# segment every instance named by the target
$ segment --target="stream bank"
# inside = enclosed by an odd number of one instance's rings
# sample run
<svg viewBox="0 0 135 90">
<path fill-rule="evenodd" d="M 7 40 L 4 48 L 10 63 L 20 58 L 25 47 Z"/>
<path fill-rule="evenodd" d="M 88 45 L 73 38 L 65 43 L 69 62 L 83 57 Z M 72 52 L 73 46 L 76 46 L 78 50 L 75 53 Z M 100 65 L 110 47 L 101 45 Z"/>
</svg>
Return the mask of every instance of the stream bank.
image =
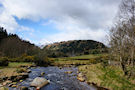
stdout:
<svg viewBox="0 0 135 90">
<path fill-rule="evenodd" d="M 35 90 L 35 88 L 34 87 L 30 87 L 30 83 L 34 80 L 33 79 L 40 76 L 41 77 L 43 77 L 49 80 L 50 80 L 50 84 L 47 85 L 41 88 L 41 90 L 96 90 L 96 88 L 92 86 L 90 86 L 86 83 L 85 82 L 81 82 L 78 80 L 77 79 L 77 74 L 78 68 L 73 66 L 71 67 L 66 67 L 60 68 L 56 66 L 50 66 L 46 67 L 38 67 L 29 69 L 31 70 L 31 73 L 29 73 L 29 78 L 28 78 L 22 82 L 18 83 L 17 86 L 18 86 L 17 88 L 13 88 L 9 87 L 9 90 L 18 90 L 21 88 L 19 87 L 25 86 L 29 88 L 31 90 Z M 42 73 L 46 73 L 45 74 L 41 76 L 41 72 Z M 66 72 L 73 72 L 71 73 L 64 73 Z"/>
</svg>

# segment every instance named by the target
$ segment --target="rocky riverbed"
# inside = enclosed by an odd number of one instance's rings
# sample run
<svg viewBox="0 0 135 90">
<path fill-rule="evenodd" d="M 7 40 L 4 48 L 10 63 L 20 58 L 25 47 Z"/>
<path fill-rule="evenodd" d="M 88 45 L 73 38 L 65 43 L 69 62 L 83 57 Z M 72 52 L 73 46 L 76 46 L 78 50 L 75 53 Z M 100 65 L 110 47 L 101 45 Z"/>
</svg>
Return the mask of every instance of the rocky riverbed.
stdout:
<svg viewBox="0 0 135 90">
<path fill-rule="evenodd" d="M 8 86 L 9 90 L 20 90 L 21 87 L 24 86 L 29 88 L 29 90 L 35 90 L 35 87 L 30 87 L 30 83 L 37 77 L 43 77 L 47 79 L 48 80 L 50 80 L 50 83 L 47 85 L 41 88 L 41 90 L 96 90 L 96 88 L 92 86 L 90 86 L 85 82 L 79 82 L 81 81 L 77 80 L 77 77 L 78 73 L 77 75 L 78 68 L 76 67 L 65 67 L 61 68 L 54 66 L 51 66 L 47 67 L 38 67 L 29 69 L 31 70 L 31 73 L 29 73 L 29 78 L 28 78 L 25 80 L 19 83 L 17 83 L 17 87 L 13 88 L 9 87 Z"/>
</svg>

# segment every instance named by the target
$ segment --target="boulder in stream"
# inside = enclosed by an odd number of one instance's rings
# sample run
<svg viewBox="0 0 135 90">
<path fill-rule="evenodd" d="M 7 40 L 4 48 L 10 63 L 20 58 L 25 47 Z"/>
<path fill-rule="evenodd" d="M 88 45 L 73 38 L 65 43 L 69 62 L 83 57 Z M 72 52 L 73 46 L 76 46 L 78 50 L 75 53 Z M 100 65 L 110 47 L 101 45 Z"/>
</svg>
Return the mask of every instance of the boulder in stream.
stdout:
<svg viewBox="0 0 135 90">
<path fill-rule="evenodd" d="M 31 83 L 31 86 L 38 87 L 36 88 L 41 88 L 46 85 L 49 84 L 50 81 L 44 78 L 40 77 L 36 77 Z"/>
</svg>

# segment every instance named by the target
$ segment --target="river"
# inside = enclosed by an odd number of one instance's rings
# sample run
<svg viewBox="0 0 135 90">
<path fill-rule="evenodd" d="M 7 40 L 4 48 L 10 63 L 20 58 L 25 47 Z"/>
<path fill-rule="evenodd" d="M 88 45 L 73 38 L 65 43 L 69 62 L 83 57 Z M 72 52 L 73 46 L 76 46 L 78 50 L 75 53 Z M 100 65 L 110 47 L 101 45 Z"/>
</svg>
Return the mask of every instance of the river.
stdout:
<svg viewBox="0 0 135 90">
<path fill-rule="evenodd" d="M 50 66 L 48 67 L 41 67 L 31 68 L 31 71 L 33 72 L 29 73 L 29 78 L 28 78 L 22 82 L 17 85 L 24 86 L 25 86 L 29 87 L 30 90 L 35 90 L 35 88 L 34 87 L 30 87 L 30 83 L 35 78 L 41 76 L 41 73 L 44 72 L 46 73 L 41 77 L 44 77 L 49 80 L 50 80 L 50 84 L 47 85 L 40 89 L 43 90 L 95 90 L 97 89 L 92 86 L 90 86 L 84 82 L 82 82 L 78 81 L 76 77 L 77 77 L 77 73 L 78 69 L 77 67 L 64 67 L 60 69 L 59 67 L 54 66 Z M 19 86 L 18 88 L 10 88 L 10 90 L 19 90 Z M 69 74 L 65 73 L 67 71 L 71 71 L 74 73 Z"/>
</svg>

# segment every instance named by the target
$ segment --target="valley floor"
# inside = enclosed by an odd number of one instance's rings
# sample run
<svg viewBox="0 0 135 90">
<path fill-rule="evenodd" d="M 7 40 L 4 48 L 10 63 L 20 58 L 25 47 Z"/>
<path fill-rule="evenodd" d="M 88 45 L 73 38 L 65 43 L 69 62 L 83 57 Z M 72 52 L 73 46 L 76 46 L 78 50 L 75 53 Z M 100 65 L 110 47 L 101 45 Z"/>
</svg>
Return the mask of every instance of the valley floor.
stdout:
<svg viewBox="0 0 135 90">
<path fill-rule="evenodd" d="M 53 61 L 52 65 L 59 66 L 60 66 L 61 69 L 64 66 L 71 66 L 73 65 L 78 67 L 78 68 L 79 73 L 82 73 L 85 78 L 85 82 L 87 82 L 89 84 L 94 85 L 99 87 L 103 87 L 108 89 L 121 90 L 131 90 L 135 89 L 135 80 L 134 78 L 130 79 L 127 79 L 124 75 L 122 69 L 118 66 L 106 65 L 108 66 L 104 67 L 101 62 L 101 59 L 106 59 L 104 58 L 108 55 L 106 54 L 100 54 L 96 55 L 86 55 L 74 57 L 56 58 L 49 59 Z M 7 67 L 0 67 L 0 77 L 6 76 L 7 77 L 18 75 L 18 72 L 22 72 L 21 71 L 25 72 L 25 69 L 22 67 L 28 67 L 34 65 L 31 63 L 24 63 L 20 62 L 20 63 L 15 62 L 13 63 L 14 62 L 10 63 L 9 64 Z"/>
</svg>

